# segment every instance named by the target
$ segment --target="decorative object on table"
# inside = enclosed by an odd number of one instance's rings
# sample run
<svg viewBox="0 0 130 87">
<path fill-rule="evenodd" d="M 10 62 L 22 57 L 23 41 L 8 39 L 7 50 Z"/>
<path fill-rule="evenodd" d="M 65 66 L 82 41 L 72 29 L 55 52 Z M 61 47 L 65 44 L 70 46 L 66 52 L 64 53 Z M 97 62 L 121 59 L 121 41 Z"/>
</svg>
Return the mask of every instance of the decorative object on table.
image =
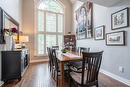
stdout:
<svg viewBox="0 0 130 87">
<path fill-rule="evenodd" d="M 7 36 L 11 36 L 17 34 L 18 34 L 18 28 L 17 30 L 14 26 L 14 28 L 6 29 L 4 29 L 5 35 Z"/>
<path fill-rule="evenodd" d="M 4 35 L 6 45 L 5 43 L 4 48 L 4 49 L 10 51 L 8 50 L 13 50 L 14 48 L 15 42 L 13 36 L 15 36 L 18 32 L 19 31 L 15 28 L 10 28 L 12 29 L 4 29 L 5 37 Z"/>
<path fill-rule="evenodd" d="M 124 46 L 125 44 L 125 31 L 120 31 L 116 32 L 108 33 L 106 35 L 106 45 L 111 46 Z"/>
<path fill-rule="evenodd" d="M 65 53 L 70 52 L 68 50 L 64 49 L 61 50 L 62 53 Z"/>
<path fill-rule="evenodd" d="M 81 6 L 76 12 L 76 19 L 77 23 L 76 21 L 77 25 L 76 23 L 76 29 L 77 39 L 79 39 L 92 38 L 93 34 L 92 36 L 93 32 L 93 29 L 92 31 L 93 27 L 92 28 L 93 24 L 92 20 L 93 10 L 93 3 L 91 2 L 87 2 Z"/>
<path fill-rule="evenodd" d="M 22 48 L 22 44 L 18 43 L 16 43 L 14 47 L 14 49 L 21 49 Z"/>
<path fill-rule="evenodd" d="M 14 41 L 12 36 L 4 36 L 6 44 L 4 46 L 4 50 L 8 51 L 13 50 Z"/>
<path fill-rule="evenodd" d="M 127 8 L 129 7 L 125 8 L 116 12 L 111 15 L 111 26 L 112 30 L 118 29 L 121 28 L 128 27 L 129 25 L 129 8 Z"/>
<path fill-rule="evenodd" d="M 94 37 L 95 35 L 95 40 L 103 40 L 104 38 L 105 30 L 105 26 L 104 25 L 102 26 L 96 27 L 95 30 L 94 35 L 95 33 Z"/>
<path fill-rule="evenodd" d="M 65 49 L 71 51 L 69 50 L 74 51 L 76 50 L 76 39 L 75 35 L 64 35 L 64 47 Z"/>
<path fill-rule="evenodd" d="M 29 42 L 29 37 L 26 35 L 20 35 L 19 38 L 19 42 L 21 43 L 22 47 L 20 48 L 26 48 L 26 44 L 25 43 Z"/>
</svg>

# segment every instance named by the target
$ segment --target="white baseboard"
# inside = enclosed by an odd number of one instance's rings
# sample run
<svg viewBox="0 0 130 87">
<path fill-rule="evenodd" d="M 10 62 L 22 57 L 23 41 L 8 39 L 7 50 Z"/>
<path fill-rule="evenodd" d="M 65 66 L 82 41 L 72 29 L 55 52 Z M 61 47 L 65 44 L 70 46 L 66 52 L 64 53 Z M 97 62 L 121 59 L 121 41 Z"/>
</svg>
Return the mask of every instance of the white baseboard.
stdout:
<svg viewBox="0 0 130 87">
<path fill-rule="evenodd" d="M 47 59 L 39 59 L 35 60 L 31 60 L 30 63 L 34 63 L 43 62 L 47 62 L 49 60 Z"/>
<path fill-rule="evenodd" d="M 100 72 L 110 77 L 123 83 L 129 86 L 130 86 L 130 80 L 126 79 L 114 74 L 109 72 L 102 69 L 101 68 Z"/>
<path fill-rule="evenodd" d="M 0 87 L 5 83 L 2 81 L 0 81 Z"/>
</svg>

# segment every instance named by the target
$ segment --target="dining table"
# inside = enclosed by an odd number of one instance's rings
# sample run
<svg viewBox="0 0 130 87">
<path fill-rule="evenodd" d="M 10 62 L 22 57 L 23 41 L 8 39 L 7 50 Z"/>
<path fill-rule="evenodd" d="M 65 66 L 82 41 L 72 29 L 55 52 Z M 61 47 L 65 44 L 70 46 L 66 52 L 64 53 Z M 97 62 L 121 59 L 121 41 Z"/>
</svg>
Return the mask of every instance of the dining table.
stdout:
<svg viewBox="0 0 130 87">
<path fill-rule="evenodd" d="M 69 62 L 78 61 L 80 61 L 82 58 L 79 54 L 78 52 L 74 52 L 64 53 L 58 52 L 57 57 L 57 58 L 60 63 L 61 76 L 60 87 L 65 87 L 64 74 L 64 65 Z"/>
</svg>

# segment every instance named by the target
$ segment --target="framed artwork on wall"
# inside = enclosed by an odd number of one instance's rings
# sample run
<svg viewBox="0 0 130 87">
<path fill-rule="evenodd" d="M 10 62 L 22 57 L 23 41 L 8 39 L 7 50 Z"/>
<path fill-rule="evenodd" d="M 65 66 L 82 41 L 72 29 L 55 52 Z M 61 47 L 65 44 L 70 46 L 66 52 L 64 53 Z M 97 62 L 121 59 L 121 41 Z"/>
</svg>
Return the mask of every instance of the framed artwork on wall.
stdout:
<svg viewBox="0 0 130 87">
<path fill-rule="evenodd" d="M 4 36 L 3 23 L 3 10 L 0 6 L 0 44 L 5 44 L 4 41 Z"/>
<path fill-rule="evenodd" d="M 106 37 L 104 35 L 105 33 L 105 26 L 103 24 L 102 26 L 96 27 L 94 33 L 94 39 L 97 40 L 102 40 Z"/>
<path fill-rule="evenodd" d="M 129 25 L 129 8 L 127 8 L 129 7 L 125 8 L 116 12 L 112 14 L 111 15 L 111 29 L 113 30 L 121 28 L 128 27 Z"/>
<path fill-rule="evenodd" d="M 92 22 L 93 24 L 92 19 L 93 7 L 93 3 L 89 2 L 88 2 L 84 4 L 76 11 L 76 31 L 77 39 L 79 39 L 92 38 L 93 34 L 92 36 L 93 32 L 93 30 L 91 29 L 93 29 L 92 25 L 93 27 Z"/>
<path fill-rule="evenodd" d="M 125 44 L 125 31 L 120 31 L 116 32 L 108 33 L 106 35 L 106 45 L 109 46 L 124 46 Z"/>
</svg>

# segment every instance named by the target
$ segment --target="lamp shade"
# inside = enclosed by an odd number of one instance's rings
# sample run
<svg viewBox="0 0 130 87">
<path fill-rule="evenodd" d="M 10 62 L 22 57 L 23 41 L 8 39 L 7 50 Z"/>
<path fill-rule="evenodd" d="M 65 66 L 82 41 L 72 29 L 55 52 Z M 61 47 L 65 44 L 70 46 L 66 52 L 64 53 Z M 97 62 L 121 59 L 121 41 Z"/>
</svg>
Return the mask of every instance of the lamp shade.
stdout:
<svg viewBox="0 0 130 87">
<path fill-rule="evenodd" d="M 19 42 L 29 42 L 29 37 L 27 36 L 21 35 L 23 36 L 19 36 Z"/>
</svg>

